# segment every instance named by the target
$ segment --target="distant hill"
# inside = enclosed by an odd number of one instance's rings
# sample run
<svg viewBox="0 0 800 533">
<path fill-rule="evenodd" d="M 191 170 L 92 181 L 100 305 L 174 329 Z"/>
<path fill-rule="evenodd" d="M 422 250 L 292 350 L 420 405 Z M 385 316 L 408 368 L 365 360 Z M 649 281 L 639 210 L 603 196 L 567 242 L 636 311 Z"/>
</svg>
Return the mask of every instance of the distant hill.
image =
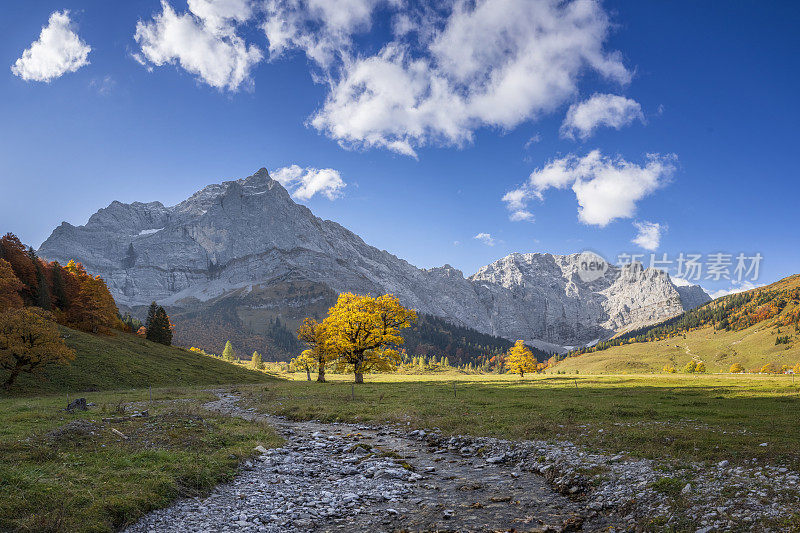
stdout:
<svg viewBox="0 0 800 533">
<path fill-rule="evenodd" d="M 703 361 L 709 372 L 727 372 L 732 364 L 739 363 L 747 370 L 757 369 L 767 364 L 792 367 L 800 362 L 800 275 L 794 275 L 767 286 L 718 298 L 705 305 L 653 326 L 630 332 L 593 347 L 572 352 L 557 366 L 556 370 L 592 372 L 647 372 L 660 371 L 669 363 L 680 370 L 692 359 Z"/>
<path fill-rule="evenodd" d="M 76 358 L 69 366 L 51 365 L 36 375 L 24 374 L 19 377 L 8 394 L 0 389 L 0 396 L 6 394 L 21 396 L 54 393 L 76 393 L 98 390 L 174 386 L 206 386 L 229 383 L 252 383 L 263 382 L 273 379 L 263 373 L 253 371 L 179 348 L 166 346 L 148 341 L 131 334 L 117 332 L 114 336 L 94 335 L 63 327 L 61 331 L 67 345 L 78 353 Z M 0 369 L 0 379 L 4 379 L 4 372 Z"/>
</svg>

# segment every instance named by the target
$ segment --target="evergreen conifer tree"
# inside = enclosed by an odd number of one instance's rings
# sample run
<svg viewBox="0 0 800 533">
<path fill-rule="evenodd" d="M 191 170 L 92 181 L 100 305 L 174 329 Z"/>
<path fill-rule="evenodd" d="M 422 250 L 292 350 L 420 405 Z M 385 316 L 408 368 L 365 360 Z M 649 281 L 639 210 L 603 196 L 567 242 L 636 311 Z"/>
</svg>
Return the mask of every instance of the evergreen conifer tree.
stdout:
<svg viewBox="0 0 800 533">
<path fill-rule="evenodd" d="M 63 310 L 69 307 L 69 302 L 66 293 L 62 269 L 61 265 L 56 260 L 51 264 L 52 276 L 52 294 L 53 296 L 51 304 L 58 308 Z"/>
<path fill-rule="evenodd" d="M 222 358 L 227 361 L 233 362 L 235 358 L 235 353 L 232 345 L 230 341 L 228 340 L 225 345 L 224 350 L 223 348 Z"/>
</svg>

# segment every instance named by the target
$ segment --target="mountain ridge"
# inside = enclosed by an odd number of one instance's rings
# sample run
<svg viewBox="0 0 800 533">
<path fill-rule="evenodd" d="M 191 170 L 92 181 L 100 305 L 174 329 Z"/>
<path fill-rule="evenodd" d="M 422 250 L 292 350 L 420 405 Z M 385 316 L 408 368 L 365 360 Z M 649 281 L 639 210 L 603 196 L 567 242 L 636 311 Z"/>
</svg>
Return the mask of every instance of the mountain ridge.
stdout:
<svg viewBox="0 0 800 533">
<path fill-rule="evenodd" d="M 102 275 L 120 305 L 134 307 L 155 300 L 164 305 L 191 308 L 220 297 L 240 298 L 241 294 L 280 283 L 308 281 L 328 286 L 333 292 L 392 292 L 406 305 L 489 335 L 561 345 L 578 345 L 614 335 L 619 330 L 656 322 L 703 302 L 699 286 L 678 288 L 665 273 L 636 264 L 623 267 L 610 266 L 604 277 L 587 283 L 577 277 L 578 254 L 563 255 L 515 253 L 484 266 L 469 278 L 450 264 L 423 270 L 388 252 L 368 245 L 361 237 L 335 222 L 317 217 L 306 207 L 294 202 L 287 191 L 262 168 L 250 177 L 208 185 L 171 208 L 157 202 L 124 204 L 116 201 L 92 215 L 84 227 L 62 223 L 40 247 L 40 256 L 58 260 L 79 259 L 91 272 Z"/>
</svg>

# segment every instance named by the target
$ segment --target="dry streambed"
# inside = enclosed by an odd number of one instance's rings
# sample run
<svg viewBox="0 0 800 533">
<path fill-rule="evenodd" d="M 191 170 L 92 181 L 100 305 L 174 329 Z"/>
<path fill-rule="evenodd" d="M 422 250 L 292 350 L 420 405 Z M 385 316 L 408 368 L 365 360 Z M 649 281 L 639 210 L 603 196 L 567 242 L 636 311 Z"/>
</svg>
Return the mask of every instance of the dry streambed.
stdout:
<svg viewBox="0 0 800 533">
<path fill-rule="evenodd" d="M 244 465 L 243 471 L 232 483 L 218 487 L 207 498 L 182 500 L 171 507 L 151 513 L 126 531 L 133 532 L 168 531 L 578 531 L 672 528 L 705 531 L 751 528 L 782 530 L 799 505 L 797 473 L 777 467 L 732 467 L 724 461 L 716 465 L 681 464 L 588 453 L 569 443 L 511 442 L 490 438 L 451 437 L 435 432 L 397 428 L 292 421 L 262 415 L 239 406 L 235 394 L 218 390 L 219 399 L 205 407 L 247 419 L 267 419 L 286 439 L 285 447 L 262 451 L 260 456 Z"/>
</svg>

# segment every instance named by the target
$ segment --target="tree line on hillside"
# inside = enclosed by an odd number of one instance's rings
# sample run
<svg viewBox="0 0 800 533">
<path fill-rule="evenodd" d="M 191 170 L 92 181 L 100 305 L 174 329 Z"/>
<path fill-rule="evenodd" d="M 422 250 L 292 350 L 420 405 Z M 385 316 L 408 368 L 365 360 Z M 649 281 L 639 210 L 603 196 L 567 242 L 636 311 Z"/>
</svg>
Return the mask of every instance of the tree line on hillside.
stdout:
<svg viewBox="0 0 800 533">
<path fill-rule="evenodd" d="M 609 340 L 598 343 L 594 346 L 580 348 L 571 352 L 568 356 L 576 356 L 626 344 L 664 340 L 671 337 L 680 336 L 702 327 L 710 326 L 719 331 L 739 331 L 768 320 L 773 320 L 773 326 L 794 326 L 795 332 L 800 332 L 800 287 L 795 288 L 767 290 L 753 290 L 726 296 L 715 300 L 701 307 L 689 311 L 655 325 L 636 329 Z M 786 337 L 780 343 L 788 343 L 790 338 Z"/>
<path fill-rule="evenodd" d="M 8 389 L 22 372 L 34 372 L 51 363 L 68 363 L 76 357 L 75 351 L 67 347 L 58 328 L 58 324 L 95 334 L 112 334 L 112 330 L 138 332 L 149 339 L 167 345 L 171 343 L 172 325 L 163 308 L 153 303 L 145 327 L 129 315 L 121 317 L 115 302 L 104 280 L 99 276 L 91 276 L 81 264 L 72 260 L 65 267 L 56 261 L 48 262 L 38 257 L 32 247 L 27 247 L 14 235 L 9 233 L 0 238 L 0 367 L 8 373 L 4 385 Z"/>
<path fill-rule="evenodd" d="M 111 329 L 125 329 L 113 298 L 101 277 L 89 275 L 81 264 L 71 261 L 65 266 L 40 259 L 31 247 L 27 247 L 14 235 L 9 233 L 0 238 L 0 367 L 8 373 L 3 386 L 9 389 L 21 373 L 36 371 L 49 364 L 70 362 L 77 355 L 65 343 L 58 328 L 58 323 L 92 333 L 110 333 Z"/>
<path fill-rule="evenodd" d="M 112 329 L 125 329 L 112 296 L 103 279 L 98 276 L 91 276 L 79 262 L 71 261 L 64 267 L 56 261 L 48 262 L 37 257 L 33 249 L 24 245 L 15 235 L 10 233 L 0 238 L 0 309 L 36 307 L 51 313 L 57 322 L 80 330 L 94 333 L 108 332 Z"/>
<path fill-rule="evenodd" d="M 471 328 L 455 325 L 442 318 L 424 314 L 418 314 L 418 321 L 402 332 L 405 342 L 406 353 L 411 357 L 440 357 L 447 357 L 450 364 L 456 367 L 469 367 L 486 370 L 501 362 L 502 357 L 515 343 L 503 338 L 479 332 Z M 552 354 L 530 346 L 526 347 L 541 361 L 547 360 Z"/>
</svg>

